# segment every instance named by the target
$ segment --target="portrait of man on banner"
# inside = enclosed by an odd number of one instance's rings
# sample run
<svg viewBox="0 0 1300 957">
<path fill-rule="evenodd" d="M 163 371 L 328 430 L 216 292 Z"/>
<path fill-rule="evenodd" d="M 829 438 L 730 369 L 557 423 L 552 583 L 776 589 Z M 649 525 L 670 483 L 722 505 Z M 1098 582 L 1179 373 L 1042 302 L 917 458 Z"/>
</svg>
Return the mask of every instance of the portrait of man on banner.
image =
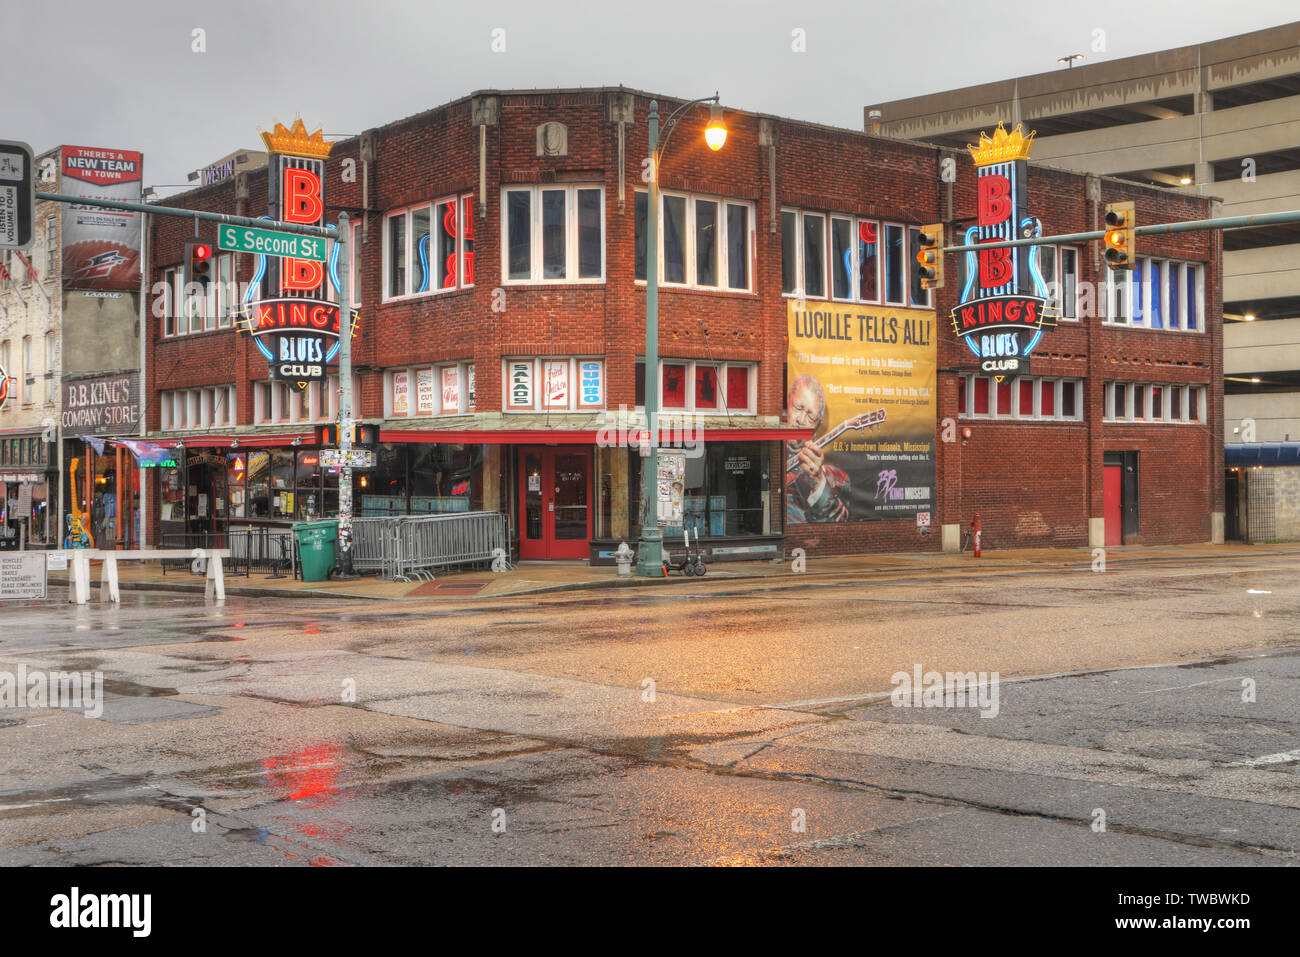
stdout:
<svg viewBox="0 0 1300 957">
<path fill-rule="evenodd" d="M 822 429 L 827 405 L 824 390 L 817 378 L 809 373 L 795 377 L 790 387 L 787 406 L 791 425 L 815 430 L 813 440 L 786 442 L 786 475 L 785 480 L 787 515 L 792 522 L 841 522 L 849 520 L 850 479 L 846 472 L 825 462 L 825 454 L 817 438 Z"/>
</svg>

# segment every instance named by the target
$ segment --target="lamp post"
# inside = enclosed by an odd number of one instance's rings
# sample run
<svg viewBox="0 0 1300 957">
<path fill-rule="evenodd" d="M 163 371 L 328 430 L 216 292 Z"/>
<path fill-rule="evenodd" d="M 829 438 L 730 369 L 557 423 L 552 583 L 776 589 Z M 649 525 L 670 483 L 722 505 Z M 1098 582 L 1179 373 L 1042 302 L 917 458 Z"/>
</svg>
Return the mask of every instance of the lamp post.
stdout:
<svg viewBox="0 0 1300 957">
<path fill-rule="evenodd" d="M 719 94 L 712 96 L 690 101 L 673 112 L 665 122 L 665 137 L 660 145 L 658 102 L 651 100 L 648 121 L 649 153 L 650 164 L 647 201 L 646 342 L 644 370 L 644 387 L 646 422 L 649 433 L 648 455 L 643 459 L 641 523 L 636 572 L 639 577 L 663 577 L 662 535 L 658 523 L 658 422 L 659 400 L 658 344 L 659 224 L 659 169 L 660 161 L 678 121 L 690 108 L 707 102 L 712 103 L 705 139 L 710 149 L 717 152 L 725 143 L 727 131 L 722 122 Z"/>
</svg>

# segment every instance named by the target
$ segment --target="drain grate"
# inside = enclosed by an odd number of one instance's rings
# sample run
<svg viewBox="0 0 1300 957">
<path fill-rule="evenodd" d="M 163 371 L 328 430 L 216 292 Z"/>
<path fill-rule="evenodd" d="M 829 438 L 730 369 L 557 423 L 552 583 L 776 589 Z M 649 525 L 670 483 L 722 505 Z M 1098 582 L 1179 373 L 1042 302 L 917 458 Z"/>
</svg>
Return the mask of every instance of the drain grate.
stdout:
<svg viewBox="0 0 1300 957">
<path fill-rule="evenodd" d="M 8 719 L 0 718 L 0 728 L 19 726 L 25 722 L 21 719 Z"/>
</svg>

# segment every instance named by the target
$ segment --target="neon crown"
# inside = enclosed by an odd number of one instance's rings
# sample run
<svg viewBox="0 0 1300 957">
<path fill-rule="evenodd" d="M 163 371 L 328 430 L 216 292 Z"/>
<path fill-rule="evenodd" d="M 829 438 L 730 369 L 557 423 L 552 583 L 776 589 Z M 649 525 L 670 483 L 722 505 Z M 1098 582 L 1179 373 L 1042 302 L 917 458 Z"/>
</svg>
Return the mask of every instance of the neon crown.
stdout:
<svg viewBox="0 0 1300 957">
<path fill-rule="evenodd" d="M 1027 136 L 1023 135 L 1021 124 L 1017 123 L 1013 131 L 1008 133 L 1000 121 L 992 138 L 981 130 L 979 146 L 967 146 L 977 166 L 982 166 L 1022 159 L 1028 159 L 1036 131 L 1031 131 Z"/>
<path fill-rule="evenodd" d="M 281 122 L 276 122 L 272 132 L 261 131 L 261 137 L 269 152 L 311 158 L 328 158 L 334 143 L 325 141 L 321 127 L 309 134 L 300 116 L 296 116 L 293 126 L 287 129 Z"/>
</svg>

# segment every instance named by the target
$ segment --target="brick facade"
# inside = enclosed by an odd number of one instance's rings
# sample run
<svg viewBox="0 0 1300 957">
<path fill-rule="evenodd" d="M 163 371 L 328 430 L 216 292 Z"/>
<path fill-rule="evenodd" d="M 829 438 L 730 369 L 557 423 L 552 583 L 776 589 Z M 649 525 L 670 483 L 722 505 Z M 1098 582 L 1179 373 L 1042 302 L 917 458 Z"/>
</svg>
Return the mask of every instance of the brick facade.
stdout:
<svg viewBox="0 0 1300 957">
<path fill-rule="evenodd" d="M 361 247 L 362 331 L 352 350 L 359 386 L 358 415 L 376 422 L 384 417 L 383 370 L 446 359 L 476 362 L 478 413 L 457 427 L 501 428 L 503 355 L 604 355 L 607 409 L 634 405 L 636 363 L 644 348 L 645 287 L 634 281 L 633 196 L 642 184 L 650 96 L 622 90 L 480 93 L 336 144 L 326 167 L 326 202 L 365 224 Z M 1082 422 L 957 421 L 973 430 L 971 439 L 937 443 L 935 530 L 921 537 L 913 520 L 786 526 L 784 544 L 817 554 L 940 548 L 939 525 L 965 523 L 979 511 L 992 547 L 1087 546 L 1090 520 L 1101 517 L 1103 453 L 1136 449 L 1142 462 L 1139 541 L 1148 544 L 1210 540 L 1211 513 L 1223 511 L 1220 238 L 1215 231 L 1140 238 L 1139 252 L 1205 263 L 1205 333 L 1116 329 L 1090 317 L 1048 330 L 1034 355 L 1033 374 L 1084 380 Z M 783 421 L 787 300 L 781 295 L 781 206 L 922 224 L 952 222 L 975 216 L 975 175 L 969 156 L 913 143 L 755 114 L 727 111 L 727 146 L 715 155 L 702 142 L 707 109 L 695 109 L 678 124 L 661 169 L 661 187 L 748 201 L 754 208 L 753 294 L 660 288 L 660 355 L 757 361 L 758 399 L 750 424 L 771 426 Z M 605 282 L 591 285 L 501 285 L 501 190 L 504 185 L 565 183 L 602 184 L 605 191 Z M 384 305 L 381 293 L 384 212 L 466 192 L 474 195 L 475 286 Z M 266 363 L 246 338 L 228 329 L 163 339 L 161 319 L 153 319 L 147 335 L 149 385 L 146 418 L 151 435 L 159 431 L 159 390 L 236 383 L 239 432 L 252 432 L 252 381 L 266 378 Z M 1210 202 L 1195 197 L 1030 166 L 1028 207 L 1049 235 L 1100 229 L 1105 202 L 1133 199 L 1141 223 L 1207 218 Z M 1207 388 L 1207 421 L 1198 426 L 1102 424 L 1103 383 L 1113 380 L 1198 384 Z M 972 356 L 954 337 L 946 312 L 957 303 L 956 256 L 948 257 L 948 285 L 936 295 L 939 381 L 936 435 L 946 419 L 957 420 L 957 372 Z M 265 168 L 172 199 L 169 205 L 258 216 L 267 212 Z M 148 236 L 154 279 L 179 262 L 191 221 L 153 216 Z M 537 156 L 537 126 L 557 120 L 568 128 L 567 156 Z M 1096 242 L 1082 248 L 1079 279 L 1086 283 L 1105 279 Z M 484 135 L 485 205 L 480 200 L 480 130 L 475 117 L 493 119 Z M 633 115 L 624 135 L 621 196 L 618 116 L 629 100 Z M 958 174 L 953 185 L 940 180 L 941 160 L 955 156 Z M 250 278 L 253 256 L 239 256 L 238 279 Z M 362 140 L 373 143 L 373 162 L 363 163 Z M 504 288 L 504 311 L 494 311 L 494 290 Z M 215 225 L 199 224 L 199 235 L 215 239 Z M 664 118 L 680 103 L 659 98 Z M 779 509 L 779 482 L 773 482 L 774 511 Z"/>
</svg>

